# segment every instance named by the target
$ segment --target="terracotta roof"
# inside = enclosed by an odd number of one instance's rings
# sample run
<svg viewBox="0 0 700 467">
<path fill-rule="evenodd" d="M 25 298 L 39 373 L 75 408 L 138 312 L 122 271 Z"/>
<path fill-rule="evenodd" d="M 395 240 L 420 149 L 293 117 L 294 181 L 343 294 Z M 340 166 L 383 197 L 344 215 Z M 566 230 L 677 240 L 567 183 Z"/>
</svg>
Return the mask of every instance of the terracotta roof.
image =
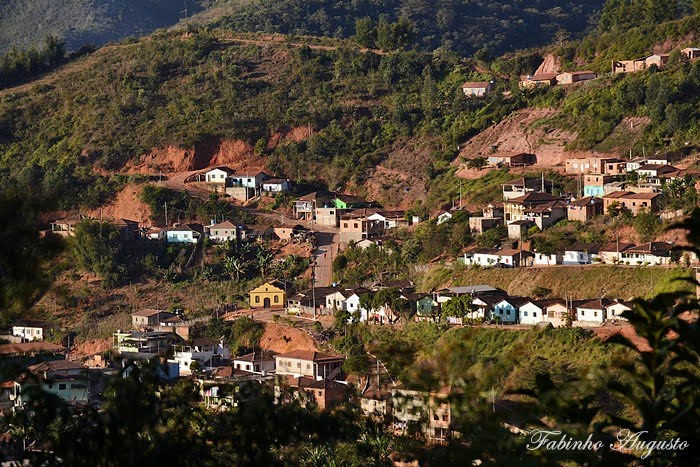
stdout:
<svg viewBox="0 0 700 467">
<path fill-rule="evenodd" d="M 233 374 L 233 370 L 231 366 L 221 366 L 213 369 L 211 376 L 213 378 L 230 378 Z"/>
<path fill-rule="evenodd" d="M 343 360 L 345 357 L 326 354 L 317 351 L 299 350 L 295 350 L 283 354 L 279 354 L 274 357 L 279 358 L 291 358 L 310 361 L 319 362 L 324 361 Z"/>
<path fill-rule="evenodd" d="M 166 314 L 170 316 L 174 314 L 163 310 L 149 309 L 144 309 L 138 311 L 131 314 L 132 317 L 136 316 L 137 317 L 148 317 L 153 316 L 159 314 Z"/>
<path fill-rule="evenodd" d="M 601 248 L 599 252 L 616 252 L 618 251 L 623 252 L 630 248 L 635 247 L 634 243 L 630 243 L 620 242 L 619 244 L 616 242 L 611 242 Z"/>
<path fill-rule="evenodd" d="M 287 180 L 286 179 L 276 178 L 273 178 L 263 181 L 263 184 L 281 184 L 287 182 Z"/>
<path fill-rule="evenodd" d="M 466 81 L 462 86 L 462 88 L 482 88 L 484 89 L 490 86 L 490 83 L 485 81 L 477 82 Z"/>
<path fill-rule="evenodd" d="M 588 253 L 595 253 L 599 252 L 601 248 L 600 245 L 593 243 L 575 243 L 563 250 L 568 251 L 584 251 Z"/>
<path fill-rule="evenodd" d="M 625 197 L 627 197 L 627 195 L 634 194 L 634 192 L 626 191 L 617 191 L 604 195 L 605 200 L 606 199 L 617 199 Z"/>
<path fill-rule="evenodd" d="M 320 199 L 331 199 L 335 196 L 333 194 L 327 191 L 317 191 L 302 196 L 298 198 L 301 201 L 310 201 Z"/>
</svg>

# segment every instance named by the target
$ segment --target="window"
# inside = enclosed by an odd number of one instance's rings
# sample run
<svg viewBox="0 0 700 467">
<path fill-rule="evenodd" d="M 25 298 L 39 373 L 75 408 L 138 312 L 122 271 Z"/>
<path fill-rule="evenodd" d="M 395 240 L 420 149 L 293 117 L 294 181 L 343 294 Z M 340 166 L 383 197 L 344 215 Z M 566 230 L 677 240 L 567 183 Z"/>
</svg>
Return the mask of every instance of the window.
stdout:
<svg viewBox="0 0 700 467">
<path fill-rule="evenodd" d="M 597 311 L 594 311 L 594 317 L 597 317 Z"/>
<path fill-rule="evenodd" d="M 433 416 L 434 420 L 439 421 L 439 419 L 440 419 L 438 414 L 436 413 L 435 412 Z"/>
<path fill-rule="evenodd" d="M 256 295 L 255 298 L 255 303 L 260 303 L 260 296 Z"/>
<path fill-rule="evenodd" d="M 348 223 L 346 222 L 344 222 L 343 225 L 344 228 L 348 228 Z"/>
<path fill-rule="evenodd" d="M 354 223 L 354 228 L 358 228 L 358 223 Z"/>
<path fill-rule="evenodd" d="M 581 316 L 584 316 L 585 314 L 585 310 L 580 310 L 581 314 Z"/>
<path fill-rule="evenodd" d="M 318 390 L 318 396 L 321 397 L 322 395 L 322 390 Z"/>
<path fill-rule="evenodd" d="M 523 314 L 526 318 L 528 316 L 528 312 L 526 311 L 524 311 Z"/>
<path fill-rule="evenodd" d="M 447 415 L 442 415 L 442 421 L 447 421 L 448 419 Z"/>
<path fill-rule="evenodd" d="M 537 312 L 533 312 L 533 317 L 537 317 Z"/>
<path fill-rule="evenodd" d="M 278 303 L 279 301 L 279 296 L 277 295 L 275 295 L 273 299 L 274 303 Z"/>
<path fill-rule="evenodd" d="M 59 383 L 59 390 L 64 390 L 66 389 L 66 385 L 65 383 L 61 383 L 60 385 Z"/>
</svg>

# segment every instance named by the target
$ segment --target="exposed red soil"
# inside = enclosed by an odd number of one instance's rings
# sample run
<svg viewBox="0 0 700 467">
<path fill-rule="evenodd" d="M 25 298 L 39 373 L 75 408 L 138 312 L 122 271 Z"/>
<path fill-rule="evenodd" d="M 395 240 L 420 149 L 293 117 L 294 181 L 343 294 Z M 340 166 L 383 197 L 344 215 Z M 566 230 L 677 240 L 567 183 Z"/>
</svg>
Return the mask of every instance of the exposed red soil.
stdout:
<svg viewBox="0 0 700 467">
<path fill-rule="evenodd" d="M 87 356 L 102 353 L 112 348 L 112 338 L 107 338 L 105 339 L 99 339 L 84 341 L 77 340 L 72 344 L 70 354 L 73 356 Z"/>
<path fill-rule="evenodd" d="M 119 192 L 113 200 L 108 204 L 102 207 L 88 212 L 88 215 L 95 218 L 114 219 L 119 219 L 121 218 L 136 221 L 146 225 L 150 224 L 150 220 L 151 212 L 149 207 L 139 199 L 142 186 L 134 184 L 128 184 L 123 190 Z"/>
<path fill-rule="evenodd" d="M 280 353 L 288 352 L 294 350 L 308 350 L 313 351 L 318 350 L 316 344 L 311 336 L 302 330 L 274 323 L 266 323 L 264 332 L 260 342 L 260 348 L 267 349 Z"/>
<path fill-rule="evenodd" d="M 540 74 L 559 73 L 561 69 L 561 60 L 557 57 L 551 54 L 547 54 L 542 62 L 534 74 Z"/>
</svg>

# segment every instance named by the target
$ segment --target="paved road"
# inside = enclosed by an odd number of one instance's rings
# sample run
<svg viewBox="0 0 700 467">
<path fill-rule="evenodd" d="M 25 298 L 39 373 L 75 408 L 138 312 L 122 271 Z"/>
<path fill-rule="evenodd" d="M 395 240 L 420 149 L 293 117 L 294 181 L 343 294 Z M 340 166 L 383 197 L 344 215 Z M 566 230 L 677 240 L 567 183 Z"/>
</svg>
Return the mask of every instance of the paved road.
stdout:
<svg viewBox="0 0 700 467">
<path fill-rule="evenodd" d="M 339 244 L 338 242 L 339 234 L 330 232 L 320 232 L 316 235 L 318 239 L 317 248 L 314 253 L 316 260 L 316 286 L 321 287 L 329 287 L 332 283 L 332 266 L 333 260 L 337 257 Z"/>
</svg>

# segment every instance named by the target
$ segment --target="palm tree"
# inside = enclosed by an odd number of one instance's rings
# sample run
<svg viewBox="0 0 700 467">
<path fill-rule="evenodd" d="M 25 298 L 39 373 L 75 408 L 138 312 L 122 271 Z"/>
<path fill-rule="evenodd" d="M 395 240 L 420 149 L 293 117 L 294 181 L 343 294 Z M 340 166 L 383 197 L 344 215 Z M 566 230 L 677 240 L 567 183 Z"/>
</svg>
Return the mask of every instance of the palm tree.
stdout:
<svg viewBox="0 0 700 467">
<path fill-rule="evenodd" d="M 229 277 L 232 279 L 240 280 L 240 277 L 246 273 L 245 263 L 240 259 L 236 257 L 230 256 L 224 259 L 224 263 L 223 265 Z"/>
<path fill-rule="evenodd" d="M 257 260 L 259 269 L 262 275 L 264 276 L 268 270 L 271 262 L 274 257 L 269 251 L 263 249 L 259 249 L 257 253 Z"/>
</svg>

